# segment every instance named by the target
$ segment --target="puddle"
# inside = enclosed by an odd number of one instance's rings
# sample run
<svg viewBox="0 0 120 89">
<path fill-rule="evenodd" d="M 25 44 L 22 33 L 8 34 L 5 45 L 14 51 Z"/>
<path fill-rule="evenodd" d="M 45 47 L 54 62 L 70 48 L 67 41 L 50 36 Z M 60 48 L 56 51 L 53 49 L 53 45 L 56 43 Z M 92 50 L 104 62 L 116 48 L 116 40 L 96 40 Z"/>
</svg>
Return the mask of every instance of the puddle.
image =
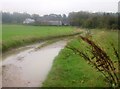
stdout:
<svg viewBox="0 0 120 89">
<path fill-rule="evenodd" d="M 4 58 L 2 64 L 2 87 L 38 87 L 42 86 L 42 84 L 46 77 L 52 66 L 53 61 L 54 59 L 58 54 L 62 48 L 66 45 L 67 41 L 61 41 L 54 43 L 49 45 L 49 46 L 44 47 L 36 51 L 35 50 L 36 47 L 40 45 L 40 44 L 35 45 L 26 50 L 17 52 L 5 57 L 2 58 Z"/>
</svg>

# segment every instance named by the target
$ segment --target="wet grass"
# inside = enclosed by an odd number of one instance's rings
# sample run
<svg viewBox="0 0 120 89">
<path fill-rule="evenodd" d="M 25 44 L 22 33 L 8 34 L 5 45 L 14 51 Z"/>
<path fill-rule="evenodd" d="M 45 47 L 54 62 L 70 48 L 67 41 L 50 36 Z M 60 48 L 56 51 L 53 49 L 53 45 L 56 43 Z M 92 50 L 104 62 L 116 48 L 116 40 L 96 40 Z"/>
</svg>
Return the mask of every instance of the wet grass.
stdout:
<svg viewBox="0 0 120 89">
<path fill-rule="evenodd" d="M 31 43 L 38 41 L 46 40 L 52 38 L 50 39 L 55 38 L 61 36 L 65 36 L 76 33 L 77 32 L 75 32 L 73 27 L 55 26 L 35 26 L 19 25 L 3 25 L 2 28 L 2 48 L 3 52 L 8 50 L 12 48 L 16 48 L 16 47 Z"/>
<path fill-rule="evenodd" d="M 55 59 L 51 70 L 47 78 L 43 84 L 43 87 L 109 87 L 109 85 L 107 81 L 103 75 L 87 62 L 82 57 L 77 54 L 76 54 L 71 50 L 66 47 L 59 53 L 59 54 Z M 114 54 L 113 48 L 112 48 L 110 43 L 113 43 L 116 48 L 118 48 L 118 31 L 102 30 L 91 30 L 92 38 L 89 39 L 92 39 L 97 44 L 101 47 L 102 47 L 105 52 L 110 56 L 114 63 L 116 63 L 117 59 L 115 55 Z M 79 49 L 80 50 L 85 52 L 86 54 L 87 52 L 90 57 L 92 55 L 88 53 L 88 50 L 89 46 L 82 40 L 75 39 L 68 43 L 67 47 L 68 46 L 72 46 Z M 117 64 L 115 64 L 116 66 L 117 67 L 118 67 Z"/>
</svg>

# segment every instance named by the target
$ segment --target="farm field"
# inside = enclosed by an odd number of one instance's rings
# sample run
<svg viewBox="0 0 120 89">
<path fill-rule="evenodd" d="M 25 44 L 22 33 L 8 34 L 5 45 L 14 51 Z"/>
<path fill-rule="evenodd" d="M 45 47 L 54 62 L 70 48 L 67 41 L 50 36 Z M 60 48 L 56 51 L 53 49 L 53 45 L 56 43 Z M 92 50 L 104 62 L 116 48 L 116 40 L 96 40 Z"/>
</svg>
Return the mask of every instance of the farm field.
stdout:
<svg viewBox="0 0 120 89">
<path fill-rule="evenodd" d="M 2 27 L 2 46 L 3 46 L 2 48 L 3 52 L 11 48 L 16 48 L 16 47 L 30 43 L 32 43 L 38 41 L 52 38 L 66 35 L 73 34 L 74 34 L 74 32 L 73 27 L 65 27 L 61 26 L 63 27 L 53 26 L 37 26 L 21 25 L 5 25 L 5 23 Z"/>
<path fill-rule="evenodd" d="M 109 85 L 107 81 L 103 75 L 87 62 L 84 58 L 79 55 L 75 53 L 70 49 L 67 48 L 67 46 L 69 46 L 74 47 L 89 54 L 87 55 L 92 56 L 90 55 L 92 54 L 88 53 L 88 46 L 83 40 L 79 39 L 79 36 L 74 36 L 64 49 L 63 48 L 57 57 L 55 57 L 52 68 L 48 75 L 46 79 L 43 83 L 43 87 L 87 87 L 108 87 Z M 87 36 L 86 31 L 88 31 L 88 29 L 84 29 L 76 28 L 68 26 L 39 26 L 19 25 L 6 25 L 4 24 L 2 28 L 3 28 L 2 33 L 2 46 L 3 52 L 8 50 L 12 48 L 14 48 L 36 42 L 47 40 L 51 38 L 57 38 L 61 37 L 68 36 L 71 34 L 80 33 L 82 32 L 83 33 L 79 35 L 86 36 Z M 116 49 L 118 49 L 118 31 L 116 30 L 95 29 L 94 29 L 89 30 L 91 37 L 90 39 L 92 40 L 103 49 L 112 60 L 115 64 L 116 68 L 118 66 L 116 62 L 117 60 L 116 56 L 114 54 L 114 50 L 111 45 L 111 43 L 113 44 Z M 47 42 L 46 45 L 48 45 Z"/>
<path fill-rule="evenodd" d="M 0 70 L 1 68 L 0 75 L 0 88 L 13 87 L 19 88 L 24 87 L 47 88 L 45 87 L 56 88 L 83 88 L 111 88 L 116 89 L 120 87 L 120 50 L 119 46 L 120 42 L 120 24 L 118 23 L 120 18 L 120 14 L 119 10 L 120 6 L 120 0 L 110 0 L 100 1 L 91 0 L 93 1 L 86 0 L 82 1 L 82 0 L 25 0 L 2 0 L 1 4 L 3 7 L 0 13 Z"/>
<path fill-rule="evenodd" d="M 0 23 L 0 41 L 2 41 L 2 25 Z"/>
<path fill-rule="evenodd" d="M 2 25 L 0 23 L 0 56 L 1 56 L 2 50 Z M 1 57 L 0 57 L 0 58 L 1 58 Z"/>
<path fill-rule="evenodd" d="M 47 78 L 43 84 L 43 87 L 58 87 L 56 86 L 63 87 L 109 87 L 109 85 L 106 80 L 104 76 L 98 71 L 89 64 L 88 64 L 86 60 L 77 54 L 75 54 L 72 50 L 65 47 L 59 54 L 55 59 L 51 70 Z M 114 55 L 114 51 L 112 47 L 111 48 L 111 44 L 112 42 L 117 50 L 118 48 L 118 31 L 104 30 L 96 29 L 92 29 L 94 30 L 91 30 L 92 37 L 91 39 L 103 49 L 112 60 L 115 63 L 117 60 L 116 56 Z M 88 52 L 88 46 L 83 40 L 74 38 L 71 42 L 69 42 L 67 46 L 71 46 L 81 50 L 82 51 L 86 52 L 90 57 L 90 54 Z M 116 68 L 118 67 L 117 64 L 115 64 Z"/>
</svg>

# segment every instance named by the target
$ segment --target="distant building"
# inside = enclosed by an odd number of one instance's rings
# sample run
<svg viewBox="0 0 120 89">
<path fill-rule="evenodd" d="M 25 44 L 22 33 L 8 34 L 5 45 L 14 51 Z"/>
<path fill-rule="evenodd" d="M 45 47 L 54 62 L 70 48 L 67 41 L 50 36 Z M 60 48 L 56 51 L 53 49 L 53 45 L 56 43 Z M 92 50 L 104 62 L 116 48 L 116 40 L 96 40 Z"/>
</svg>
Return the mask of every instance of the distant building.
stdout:
<svg viewBox="0 0 120 89">
<path fill-rule="evenodd" d="M 23 23 L 23 24 L 27 24 L 34 23 L 36 21 L 34 19 L 28 18 L 24 20 Z"/>
<path fill-rule="evenodd" d="M 60 21 L 48 21 L 47 23 L 50 25 L 56 25 L 61 26 L 62 24 L 62 22 Z"/>
<path fill-rule="evenodd" d="M 57 26 L 61 26 L 62 25 L 62 21 L 56 21 L 48 20 L 44 20 L 39 22 L 43 25 L 48 25 Z"/>
</svg>

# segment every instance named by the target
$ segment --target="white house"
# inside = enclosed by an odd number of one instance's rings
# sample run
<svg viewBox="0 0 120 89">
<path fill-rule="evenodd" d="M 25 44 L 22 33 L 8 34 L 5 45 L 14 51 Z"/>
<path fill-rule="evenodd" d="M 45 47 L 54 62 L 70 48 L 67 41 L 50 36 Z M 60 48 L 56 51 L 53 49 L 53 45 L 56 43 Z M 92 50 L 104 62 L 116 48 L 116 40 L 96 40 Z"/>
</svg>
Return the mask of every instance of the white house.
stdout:
<svg viewBox="0 0 120 89">
<path fill-rule="evenodd" d="M 27 24 L 34 23 L 36 21 L 34 19 L 28 18 L 24 20 L 23 23 L 23 24 Z"/>
</svg>

